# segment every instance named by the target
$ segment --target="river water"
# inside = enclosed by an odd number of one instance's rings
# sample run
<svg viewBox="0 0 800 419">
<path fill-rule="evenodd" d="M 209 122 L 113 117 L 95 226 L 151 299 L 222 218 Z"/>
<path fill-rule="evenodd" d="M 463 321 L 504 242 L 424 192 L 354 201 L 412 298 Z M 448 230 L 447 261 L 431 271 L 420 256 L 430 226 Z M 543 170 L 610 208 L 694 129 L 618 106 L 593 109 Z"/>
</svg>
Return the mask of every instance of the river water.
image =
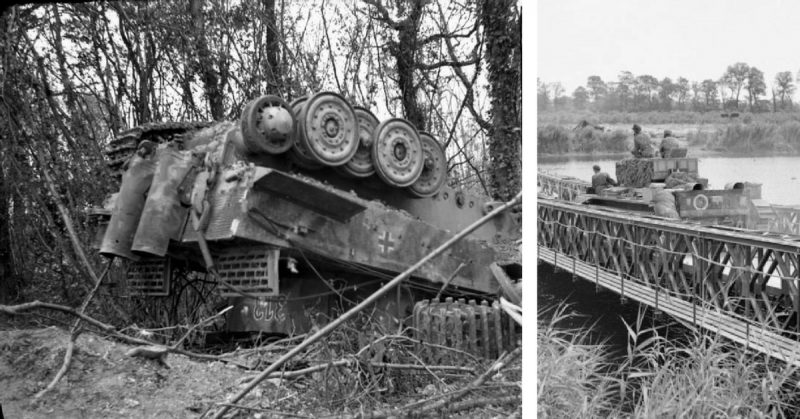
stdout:
<svg viewBox="0 0 800 419">
<path fill-rule="evenodd" d="M 596 342 L 606 342 L 612 353 L 621 354 L 626 351 L 627 333 L 623 320 L 629 324 L 634 324 L 640 308 L 635 302 L 622 303 L 618 294 L 607 291 L 596 292 L 594 284 L 579 278 L 573 282 L 572 275 L 564 272 L 555 273 L 550 265 L 543 263 L 537 268 L 537 301 L 539 308 L 551 307 L 560 303 L 570 303 L 570 311 L 576 316 L 562 327 L 571 328 L 591 325 Z M 698 164 L 699 175 L 709 179 L 709 186 L 719 190 L 732 181 L 748 181 L 762 184 L 762 199 L 773 204 L 800 206 L 800 156 L 792 157 L 700 157 Z M 560 175 L 570 176 L 589 181 L 592 174 L 592 165 L 597 164 L 615 178 L 615 162 L 630 155 L 626 154 L 615 157 L 604 156 L 597 159 L 590 156 L 539 158 L 538 168 Z M 647 323 L 672 323 L 667 315 L 657 319 L 647 316 Z"/>
<path fill-rule="evenodd" d="M 718 157 L 699 157 L 698 170 L 700 176 L 709 179 L 709 187 L 715 189 L 722 189 L 727 183 L 748 181 L 762 184 L 762 199 L 773 204 L 788 205 L 800 205 L 800 156 L 752 157 Z M 606 157 L 596 158 L 589 156 L 540 158 L 538 162 L 538 168 L 562 175 L 571 176 L 588 181 L 590 181 L 592 173 L 592 165 L 599 164 L 602 170 L 607 172 L 616 179 L 615 173 L 616 161 L 629 157 L 628 153 L 615 158 Z"/>
</svg>

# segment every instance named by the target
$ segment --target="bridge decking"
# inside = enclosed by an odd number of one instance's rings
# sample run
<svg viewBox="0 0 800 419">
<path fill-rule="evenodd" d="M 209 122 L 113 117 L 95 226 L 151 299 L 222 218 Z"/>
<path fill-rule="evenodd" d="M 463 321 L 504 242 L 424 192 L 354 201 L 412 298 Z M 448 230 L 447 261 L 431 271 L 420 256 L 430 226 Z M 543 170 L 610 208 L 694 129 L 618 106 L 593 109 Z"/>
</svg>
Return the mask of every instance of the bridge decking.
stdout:
<svg viewBox="0 0 800 419">
<path fill-rule="evenodd" d="M 621 295 L 662 311 L 682 320 L 699 326 L 778 359 L 800 366 L 800 240 L 800 236 L 701 225 L 577 204 L 563 200 L 539 198 L 537 207 L 538 219 L 537 247 L 539 260 L 573 273 Z M 559 195 L 565 198 L 576 195 L 579 190 L 562 185 Z M 570 185 L 581 187 L 580 183 L 571 180 Z"/>
</svg>

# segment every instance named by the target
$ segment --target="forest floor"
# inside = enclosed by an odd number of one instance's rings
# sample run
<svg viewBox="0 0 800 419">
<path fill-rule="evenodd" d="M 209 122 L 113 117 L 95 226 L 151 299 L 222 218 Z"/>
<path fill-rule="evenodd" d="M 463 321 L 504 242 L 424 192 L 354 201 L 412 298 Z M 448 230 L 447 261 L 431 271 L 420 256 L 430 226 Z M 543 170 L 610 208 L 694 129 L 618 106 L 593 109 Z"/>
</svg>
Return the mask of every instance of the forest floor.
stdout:
<svg viewBox="0 0 800 419">
<path fill-rule="evenodd" d="M 246 379 L 258 373 L 217 361 L 199 361 L 180 354 L 168 354 L 165 366 L 156 361 L 125 355 L 133 347 L 89 332 L 81 334 L 76 341 L 72 363 L 67 373 L 53 389 L 37 400 L 33 396 L 47 385 L 61 366 L 69 339 L 69 332 L 56 327 L 0 331 L 0 407 L 7 418 L 151 417 L 164 418 L 198 417 L 215 404 L 228 401 L 246 385 Z M 419 374 L 391 374 L 371 381 L 362 371 L 331 368 L 326 370 L 289 379 L 272 378 L 264 381 L 237 404 L 251 409 L 235 411 L 235 417 L 311 417 L 352 415 L 400 407 L 463 387 L 476 378 L 468 374 L 421 378 Z M 506 417 L 520 414 L 519 385 L 508 387 L 508 383 L 521 383 L 521 362 L 518 358 L 505 371 L 493 377 L 480 389 L 469 394 L 466 400 L 478 398 L 488 401 L 457 411 L 429 411 L 439 417 Z M 263 364 L 275 359 L 279 354 L 261 354 Z M 476 373 L 490 364 L 487 360 L 485 365 L 477 366 Z M 505 402 L 491 403 L 505 398 Z M 359 397 L 358 391 L 367 392 Z"/>
</svg>

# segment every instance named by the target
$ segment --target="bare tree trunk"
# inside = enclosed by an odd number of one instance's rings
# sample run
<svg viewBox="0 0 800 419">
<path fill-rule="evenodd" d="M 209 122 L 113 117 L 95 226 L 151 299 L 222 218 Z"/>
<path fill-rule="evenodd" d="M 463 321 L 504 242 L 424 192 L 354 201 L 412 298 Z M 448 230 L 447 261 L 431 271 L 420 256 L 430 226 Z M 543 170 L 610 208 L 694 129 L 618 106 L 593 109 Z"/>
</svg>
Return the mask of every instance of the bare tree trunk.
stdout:
<svg viewBox="0 0 800 419">
<path fill-rule="evenodd" d="M 11 251 L 9 203 L 9 188 L 6 180 L 7 158 L 11 151 L 10 139 L 6 137 L 6 133 L 4 131 L 0 136 L 0 302 L 10 302 L 18 285 L 18 279 L 15 273 L 13 255 Z M 5 14 L 0 17 L 0 36 L 2 40 L 0 44 L 0 58 L 6 63 L 6 57 L 9 52 L 9 34 L 6 33 L 8 28 L 7 21 L 10 17 Z M 4 84 L 9 81 L 3 76 Z"/>
<path fill-rule="evenodd" d="M 11 251 L 10 224 L 10 220 L 8 202 L 9 197 L 6 179 L 6 160 L 8 152 L 8 138 L 2 138 L 0 141 L 2 144 L 0 151 L 0 303 L 7 303 L 11 301 L 16 293 L 15 291 L 19 283 L 14 267 L 13 255 Z"/>
<path fill-rule="evenodd" d="M 273 92 L 282 93 L 281 96 L 285 96 L 285 90 L 282 81 L 279 57 L 280 49 L 280 40 L 278 32 L 276 15 L 275 10 L 275 0 L 263 0 L 263 4 L 265 9 L 264 20 L 266 28 L 266 63 L 267 67 L 264 73 L 267 77 L 267 93 Z"/>
<path fill-rule="evenodd" d="M 416 55 L 418 44 L 418 30 L 424 4 L 423 0 L 412 0 L 408 17 L 402 21 L 398 23 L 398 43 L 393 45 L 391 51 L 397 61 L 398 83 L 401 92 L 402 102 L 406 118 L 420 130 L 426 130 L 426 120 L 417 100 L 418 85 L 414 82 L 414 74 L 418 64 Z"/>
<path fill-rule="evenodd" d="M 212 118 L 215 120 L 222 120 L 224 116 L 223 94 L 222 87 L 220 83 L 220 74 L 214 67 L 214 62 L 205 33 L 205 20 L 202 8 L 205 0 L 191 0 L 190 9 L 192 18 L 196 51 L 198 62 L 198 72 L 203 83 Z"/>
<path fill-rule="evenodd" d="M 486 39 L 486 49 L 485 56 L 489 75 L 491 106 L 491 119 L 489 152 L 491 164 L 491 185 L 494 198 L 502 200 L 508 200 L 521 190 L 521 38 L 521 17 L 513 0 L 483 0 L 480 11 Z"/>
</svg>

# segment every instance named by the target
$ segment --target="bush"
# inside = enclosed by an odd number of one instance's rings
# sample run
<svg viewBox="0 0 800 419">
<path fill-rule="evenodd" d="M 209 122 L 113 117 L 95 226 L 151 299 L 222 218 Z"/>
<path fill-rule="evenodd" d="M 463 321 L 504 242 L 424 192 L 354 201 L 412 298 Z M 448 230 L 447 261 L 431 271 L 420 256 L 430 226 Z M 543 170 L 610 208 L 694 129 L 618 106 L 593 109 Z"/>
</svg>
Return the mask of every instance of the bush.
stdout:
<svg viewBox="0 0 800 419">
<path fill-rule="evenodd" d="M 537 151 L 540 153 L 565 153 L 571 151 L 571 137 L 570 133 L 567 129 L 551 124 L 538 127 L 537 132 Z"/>
<path fill-rule="evenodd" d="M 584 111 L 577 113 L 561 111 L 540 114 L 539 121 L 547 120 L 554 121 L 538 128 L 538 152 L 543 153 L 557 153 L 578 152 L 585 153 L 608 152 L 624 152 L 631 147 L 628 130 L 618 129 L 610 132 L 597 130 L 588 127 L 575 131 L 571 130 L 575 121 L 586 120 L 598 125 L 638 123 L 648 125 L 667 125 L 672 124 L 697 125 L 697 130 L 686 132 L 685 137 L 689 146 L 716 151 L 738 153 L 771 153 L 794 154 L 800 153 L 800 115 L 791 113 L 747 113 L 736 119 L 722 118 L 718 112 L 699 113 L 684 111 L 631 113 L 619 112 L 611 112 L 600 114 Z"/>
</svg>

